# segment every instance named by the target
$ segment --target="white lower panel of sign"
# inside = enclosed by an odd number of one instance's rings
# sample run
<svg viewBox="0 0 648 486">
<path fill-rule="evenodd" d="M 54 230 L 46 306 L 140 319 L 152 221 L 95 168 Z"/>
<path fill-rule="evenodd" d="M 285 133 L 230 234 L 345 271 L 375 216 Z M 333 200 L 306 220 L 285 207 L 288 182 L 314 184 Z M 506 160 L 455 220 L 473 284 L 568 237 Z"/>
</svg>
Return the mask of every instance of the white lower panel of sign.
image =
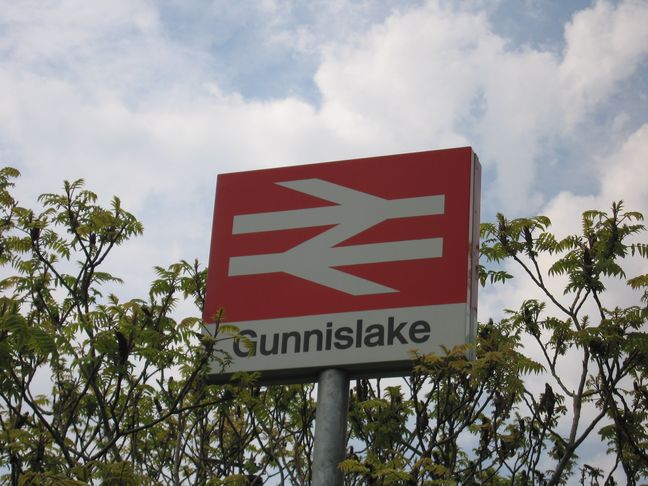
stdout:
<svg viewBox="0 0 648 486">
<path fill-rule="evenodd" d="M 226 339 L 219 341 L 217 348 L 232 357 L 232 363 L 224 369 L 215 361 L 212 366 L 212 380 L 219 382 L 226 381 L 232 373 L 242 371 L 261 371 L 265 381 L 294 381 L 311 379 L 323 368 L 339 368 L 348 370 L 354 376 L 374 376 L 404 373 L 411 367 L 412 350 L 421 353 L 442 353 L 442 345 L 448 348 L 468 342 L 469 307 L 464 303 L 351 312 L 255 321 L 227 323 L 238 327 L 241 335 L 246 337 L 248 348 L 242 340 Z"/>
</svg>

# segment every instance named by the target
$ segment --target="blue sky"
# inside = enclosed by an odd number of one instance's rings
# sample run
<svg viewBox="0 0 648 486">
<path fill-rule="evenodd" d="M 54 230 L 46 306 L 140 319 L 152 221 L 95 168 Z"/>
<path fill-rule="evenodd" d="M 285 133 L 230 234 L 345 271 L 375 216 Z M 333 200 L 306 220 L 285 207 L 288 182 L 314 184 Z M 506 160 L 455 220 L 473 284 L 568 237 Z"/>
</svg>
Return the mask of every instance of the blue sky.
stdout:
<svg viewBox="0 0 648 486">
<path fill-rule="evenodd" d="M 625 199 L 628 207 L 648 213 L 648 11 L 648 2 L 637 0 L 609 1 L 508 0 L 478 1 L 299 1 L 277 0 L 241 1 L 120 0 L 87 2 L 82 0 L 0 1 L 0 162 L 21 169 L 18 196 L 29 205 L 39 193 L 59 190 L 63 179 L 81 178 L 106 201 L 115 193 L 143 221 L 146 235 L 118 251 L 109 268 L 127 281 L 119 292 L 125 296 L 142 295 L 153 275 L 152 265 L 165 265 L 182 258 L 207 260 L 216 175 L 221 172 L 469 145 L 479 154 L 484 170 L 482 213 L 487 220 L 499 211 L 513 216 L 543 213 L 553 218 L 558 233 L 578 230 L 578 213 L 588 208 L 608 208 L 612 200 Z M 515 287 L 482 292 L 480 312 L 483 319 L 528 296 L 531 289 L 521 283 Z M 612 286 L 609 298 L 630 302 L 634 297 Z"/>
</svg>

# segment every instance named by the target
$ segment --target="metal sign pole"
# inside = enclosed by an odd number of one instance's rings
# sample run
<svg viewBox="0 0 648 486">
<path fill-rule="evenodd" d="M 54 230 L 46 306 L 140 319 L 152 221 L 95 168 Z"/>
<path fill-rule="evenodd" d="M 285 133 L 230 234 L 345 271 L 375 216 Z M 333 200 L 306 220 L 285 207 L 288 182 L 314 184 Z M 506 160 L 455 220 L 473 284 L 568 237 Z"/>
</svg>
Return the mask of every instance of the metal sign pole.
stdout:
<svg viewBox="0 0 648 486">
<path fill-rule="evenodd" d="M 349 380 L 346 372 L 336 369 L 326 369 L 319 375 L 317 396 L 313 467 L 311 486 L 343 486 L 343 476 L 338 466 L 345 457 L 345 446 L 349 391 Z"/>
</svg>

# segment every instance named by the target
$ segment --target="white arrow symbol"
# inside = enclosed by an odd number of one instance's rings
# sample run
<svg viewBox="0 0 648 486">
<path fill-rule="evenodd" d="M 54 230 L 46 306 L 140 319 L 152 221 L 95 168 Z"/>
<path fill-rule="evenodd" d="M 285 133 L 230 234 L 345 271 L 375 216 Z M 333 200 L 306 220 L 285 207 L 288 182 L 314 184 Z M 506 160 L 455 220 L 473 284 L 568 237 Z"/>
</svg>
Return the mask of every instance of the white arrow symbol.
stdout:
<svg viewBox="0 0 648 486">
<path fill-rule="evenodd" d="M 228 276 L 236 276 L 283 272 L 353 295 L 362 295 L 397 292 L 396 290 L 333 268 L 337 266 L 433 258 L 442 256 L 442 238 L 434 238 L 336 247 L 336 245 L 385 220 L 398 218 L 444 214 L 444 195 L 438 195 L 388 200 L 319 179 L 307 179 L 277 183 L 284 187 L 338 204 L 332 206 L 234 216 L 233 234 L 251 233 L 328 225 L 336 225 L 328 230 L 282 253 L 230 257 Z"/>
</svg>

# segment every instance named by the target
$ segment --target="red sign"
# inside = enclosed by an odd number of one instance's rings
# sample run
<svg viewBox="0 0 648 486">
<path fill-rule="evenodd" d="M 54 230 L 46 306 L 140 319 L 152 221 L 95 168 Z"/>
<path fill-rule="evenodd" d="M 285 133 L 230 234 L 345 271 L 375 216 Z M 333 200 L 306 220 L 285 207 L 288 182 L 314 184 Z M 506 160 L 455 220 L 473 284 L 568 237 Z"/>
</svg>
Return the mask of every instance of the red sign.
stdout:
<svg viewBox="0 0 648 486">
<path fill-rule="evenodd" d="M 285 348 L 285 353 L 261 353 L 262 348 L 243 358 L 241 348 L 233 349 L 235 362 L 227 373 L 240 369 L 254 369 L 240 363 L 262 358 L 265 364 L 275 356 L 284 363 L 291 354 L 314 354 L 304 361 L 310 365 L 325 357 L 321 364 L 314 364 L 309 370 L 332 365 L 329 361 L 345 347 L 336 348 L 335 343 L 346 343 L 347 327 L 334 323 L 337 317 L 356 321 L 369 312 L 385 310 L 383 346 L 388 346 L 389 318 L 398 319 L 396 310 L 432 308 L 456 304 L 473 321 L 474 293 L 478 216 L 479 164 L 470 148 L 451 149 L 218 175 L 204 319 L 209 323 L 221 308 L 225 322 L 253 330 L 246 335 L 253 340 L 266 333 L 265 351 L 272 350 L 276 338 L 278 350 Z M 288 328 L 313 327 L 312 351 L 303 349 L 311 335 L 300 335 L 283 346 L 281 340 L 282 322 L 291 323 Z M 404 349 L 425 334 L 421 323 L 413 341 L 396 335 L 394 343 Z M 329 322 L 330 349 L 318 342 L 324 340 Z M 271 370 L 280 370 L 284 365 L 269 364 Z M 462 329 L 463 343 L 470 336 Z M 418 321 L 435 326 L 421 317 Z M 317 321 L 322 328 L 316 333 Z"/>
</svg>

